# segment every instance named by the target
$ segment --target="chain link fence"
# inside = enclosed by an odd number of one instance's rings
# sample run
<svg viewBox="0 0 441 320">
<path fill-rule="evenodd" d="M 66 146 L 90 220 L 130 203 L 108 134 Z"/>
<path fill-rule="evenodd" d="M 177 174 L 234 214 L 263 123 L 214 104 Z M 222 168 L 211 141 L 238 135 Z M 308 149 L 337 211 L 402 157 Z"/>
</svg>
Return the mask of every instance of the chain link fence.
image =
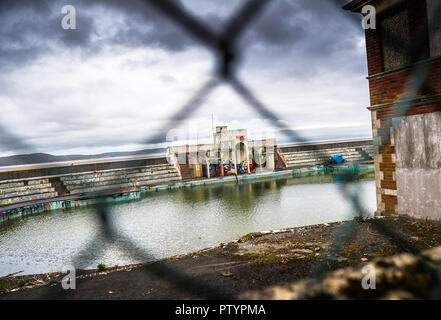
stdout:
<svg viewBox="0 0 441 320">
<path fill-rule="evenodd" d="M 146 144 L 162 141 L 169 131 L 203 107 L 204 103 L 215 88 L 221 84 L 227 84 L 250 106 L 264 119 L 269 119 L 273 126 L 280 130 L 292 141 L 307 142 L 300 134 L 281 121 L 275 109 L 262 103 L 257 96 L 237 75 L 237 61 L 247 58 L 237 48 L 240 37 L 252 23 L 269 5 L 270 0 L 252 0 L 244 1 L 238 10 L 228 20 L 219 32 L 214 32 L 201 21 L 170 0 L 143 0 L 145 4 L 162 13 L 164 19 L 168 19 L 184 30 L 202 45 L 210 49 L 217 62 L 216 71 L 208 81 L 174 114 L 160 133 L 144 140 Z M 77 267 L 89 250 L 98 248 L 105 249 L 96 245 L 102 235 L 110 243 L 117 243 L 125 252 L 136 260 L 147 261 L 154 259 L 152 254 L 127 237 L 118 232 L 109 215 L 111 204 L 103 198 L 94 207 L 94 213 L 98 218 L 100 231 L 80 253 L 72 259 L 73 265 Z M 212 284 L 205 283 L 175 268 L 161 264 L 152 264 L 145 272 L 163 280 L 182 292 L 209 299 L 234 299 L 234 295 Z M 355 236 L 355 223 L 346 223 L 336 228 L 331 243 L 326 253 L 315 266 L 311 274 L 311 279 L 321 281 L 328 269 L 329 257 L 341 253 L 346 243 Z M 356 177 L 356 173 L 348 171 L 342 174 L 339 184 L 344 198 L 351 206 L 352 213 L 354 218 L 368 215 L 362 205 L 360 193 L 349 188 L 350 184 Z M 404 108 L 410 108 L 422 86 L 428 73 L 429 64 L 416 64 L 413 68 L 406 92 L 402 96 Z M 368 222 L 379 233 L 386 236 L 404 252 L 420 255 L 420 251 L 407 239 L 390 228 L 379 219 L 373 219 Z M 6 146 L 18 146 L 22 149 L 33 150 L 31 146 L 11 135 L 0 127 L 1 143 Z M 426 29 L 416 30 L 415 40 L 409 48 L 411 56 L 420 56 Z M 389 34 L 396 46 L 396 50 L 403 50 L 403 39 L 399 39 L 395 34 Z M 361 28 L 361 18 L 348 13 L 347 18 L 353 20 L 353 28 Z M 341 9 L 341 1 L 334 0 L 334 5 Z M 316 150 L 317 157 L 325 156 L 320 150 Z M 432 270 L 434 266 L 427 264 L 427 269 Z M 421 259 L 423 264 L 427 260 Z"/>
</svg>

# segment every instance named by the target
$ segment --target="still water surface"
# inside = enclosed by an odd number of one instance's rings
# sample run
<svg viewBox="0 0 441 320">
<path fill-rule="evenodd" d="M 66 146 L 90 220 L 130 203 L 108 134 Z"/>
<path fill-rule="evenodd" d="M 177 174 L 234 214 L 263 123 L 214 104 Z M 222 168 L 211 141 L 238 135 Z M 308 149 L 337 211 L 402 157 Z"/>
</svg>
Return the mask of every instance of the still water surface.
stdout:
<svg viewBox="0 0 441 320">
<path fill-rule="evenodd" d="M 220 185 L 163 191 L 147 194 L 142 200 L 112 205 L 110 215 L 118 231 L 135 242 L 138 247 L 148 251 L 151 255 L 150 259 L 157 259 L 193 251 L 236 239 L 245 234 L 252 232 L 347 220 L 352 218 L 351 206 L 341 195 L 338 184 L 333 183 L 333 176 L 314 176 L 301 178 L 281 179 L 249 183 Z M 113 243 L 107 243 L 99 233 L 100 229 L 92 208 L 77 208 L 78 209 L 52 211 L 16 220 L 0 227 L 0 276 L 23 270 L 23 274 L 59 271 L 65 266 L 70 265 L 73 257 L 83 252 L 78 268 L 94 268 L 99 263 L 104 263 L 109 266 L 142 262 L 118 247 L 127 243 L 120 239 Z M 375 206 L 375 182 L 371 180 L 363 180 L 351 184 L 351 189 L 359 190 L 363 204 L 368 213 L 374 214 Z M 94 245 L 82 251 L 95 236 L 97 240 Z"/>
</svg>

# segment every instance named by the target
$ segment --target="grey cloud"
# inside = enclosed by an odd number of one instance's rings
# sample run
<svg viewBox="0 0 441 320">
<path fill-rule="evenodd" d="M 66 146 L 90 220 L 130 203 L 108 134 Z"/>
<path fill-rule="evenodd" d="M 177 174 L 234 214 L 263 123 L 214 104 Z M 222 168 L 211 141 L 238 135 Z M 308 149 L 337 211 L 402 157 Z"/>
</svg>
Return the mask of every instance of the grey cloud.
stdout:
<svg viewBox="0 0 441 320">
<path fill-rule="evenodd" d="M 7 150 L 14 151 L 19 151 L 24 152 L 22 151 L 32 150 L 32 147 L 25 141 L 19 137 L 16 136 L 12 134 L 1 125 L 0 126 L 0 139 L 1 143 L 0 148 L 7 148 Z"/>
<path fill-rule="evenodd" d="M 40 1 L 26 0 L 2 0 L 4 1 L 0 1 L 0 14 L 14 10 L 16 10 L 26 8 L 30 9 L 34 11 L 42 12 L 47 11 L 50 7 L 49 1 L 45 0 Z"/>
<path fill-rule="evenodd" d="M 156 46 L 171 51 L 179 51 L 184 50 L 193 43 L 191 38 L 176 26 L 169 19 L 165 18 L 140 0 L 123 1 L 109 0 L 103 0 L 94 2 L 78 0 L 68 2 L 76 8 L 76 30 L 65 30 L 61 28 L 62 13 L 61 8 L 65 5 L 65 1 L 50 1 L 19 0 L 0 2 L 0 55 L 3 59 L 0 65 L 2 69 L 22 66 L 45 53 L 48 54 L 55 50 L 76 49 L 81 49 L 83 56 L 99 53 L 103 45 L 116 45 L 134 48 L 149 46 Z M 113 32 L 99 34 L 98 21 L 104 17 L 112 18 L 122 14 L 122 22 L 115 21 L 111 26 Z M 95 36 L 99 36 L 96 41 L 92 41 Z"/>
<path fill-rule="evenodd" d="M 101 47 L 106 44 L 136 48 L 148 46 L 155 46 L 171 51 L 181 51 L 196 44 L 192 37 L 171 21 L 141 0 L 122 1 L 112 0 L 104 0 L 91 2 L 82 0 L 73 0 L 69 2 L 77 8 L 77 30 L 64 30 L 59 26 L 62 18 L 61 9 L 65 3 L 61 1 L 50 2 L 44 1 L 19 0 L 3 2 L 0 8 L 0 46 L 3 50 L 3 55 L 15 53 L 10 51 L 5 52 L 4 46 L 12 45 L 23 49 L 24 53 L 10 59 L 7 63 L 14 64 L 27 61 L 45 51 L 49 53 L 51 48 L 50 42 L 54 43 L 55 49 L 70 48 L 80 48 L 85 50 L 85 54 L 99 53 Z M 323 6 L 323 1 L 300 1 L 278 0 L 270 4 L 255 24 L 248 32 L 244 42 L 245 46 L 257 44 L 287 48 L 303 40 L 310 35 L 310 22 L 302 18 L 305 13 L 322 20 L 327 18 L 329 7 Z M 198 17 L 214 30 L 219 30 L 229 17 L 223 17 L 216 12 L 208 12 Z M 111 27 L 116 30 L 107 34 L 99 34 L 98 30 L 97 21 L 105 14 L 111 17 L 122 15 L 122 20 L 116 20 Z M 321 48 L 326 51 L 331 49 L 335 43 L 330 39 L 323 39 L 318 33 L 318 37 L 321 41 Z M 91 38 L 96 35 L 100 35 L 99 40 L 94 43 Z M 33 46 L 35 55 L 28 54 Z M 222 6 L 232 5 L 229 1 Z M 320 50 L 313 50 L 314 54 Z"/>
<path fill-rule="evenodd" d="M 161 80 L 166 83 L 176 82 L 177 81 L 176 78 L 170 75 L 164 74 L 163 73 L 160 77 Z"/>
<path fill-rule="evenodd" d="M 30 62 L 41 54 L 43 50 L 41 47 L 32 47 L 16 49 L 17 48 L 6 48 L 0 47 L 0 68 L 3 72 L 25 65 Z"/>
<path fill-rule="evenodd" d="M 61 26 L 61 21 L 63 17 L 61 10 L 63 3 L 59 2 L 52 2 L 52 6 L 42 6 L 37 8 L 31 5 L 27 6 L 22 0 L 23 7 L 13 6 L 8 10 L 0 10 L 1 40 L 1 46 L 12 45 L 25 46 L 30 43 L 38 43 L 42 46 L 49 41 L 61 41 L 67 46 L 80 44 L 81 45 L 87 45 L 94 34 L 96 34 L 96 27 L 93 19 L 84 8 L 79 7 L 76 14 L 77 26 L 77 30 L 64 30 Z"/>
<path fill-rule="evenodd" d="M 181 51 L 187 48 L 192 41 L 180 30 L 176 27 L 163 22 L 157 21 L 154 26 L 149 25 L 150 22 L 142 21 L 142 18 L 133 20 L 128 18 L 127 19 L 124 26 L 118 30 L 118 32 L 108 40 L 111 44 L 135 48 L 148 46 L 164 48 L 170 51 Z"/>
<path fill-rule="evenodd" d="M 156 11 L 156 9 L 149 6 L 147 1 L 137 0 L 124 1 L 112 0 L 103 0 L 98 2 L 101 9 L 111 9 L 116 10 L 124 15 L 124 20 L 123 25 L 118 25 L 118 32 L 114 36 L 107 39 L 110 43 L 131 47 L 138 47 L 151 46 L 160 47 L 172 51 L 180 51 L 184 50 L 189 46 L 195 43 L 190 35 L 189 35 L 178 26 L 169 18 Z M 177 5 L 182 6 L 181 1 L 174 1 Z"/>
<path fill-rule="evenodd" d="M 257 65 L 262 72 L 278 71 L 279 75 L 276 79 L 296 78 L 308 81 L 326 72 L 342 69 L 351 74 L 362 74 L 366 72 L 366 60 L 362 51 L 357 48 L 357 40 L 364 36 L 361 24 L 358 26 L 354 25 L 353 21 L 341 7 L 344 1 L 318 0 L 277 0 L 259 18 L 243 37 L 242 42 L 244 69 L 248 69 Z"/>
<path fill-rule="evenodd" d="M 78 13 L 77 14 L 77 20 L 76 22 L 78 28 L 74 29 L 65 30 L 59 27 L 60 23 L 60 17 L 54 18 L 51 22 L 51 27 L 58 32 L 59 39 L 67 46 L 88 46 L 90 43 L 93 36 L 97 34 L 95 23 L 92 17 Z"/>
<path fill-rule="evenodd" d="M 158 63 L 158 60 L 154 60 L 150 59 L 139 60 L 127 59 L 122 65 L 123 68 L 132 69 L 136 69 L 148 67 L 155 65 Z"/>
<path fill-rule="evenodd" d="M 289 46 L 305 37 L 306 33 L 303 19 L 296 18 L 298 12 L 296 11 L 297 7 L 296 3 L 292 1 L 279 0 L 274 2 L 261 16 L 248 33 L 249 41 L 251 42 L 262 42 L 268 45 L 276 45 Z"/>
<path fill-rule="evenodd" d="M 30 63 L 41 56 L 51 54 L 56 50 L 60 48 L 87 48 L 91 43 L 91 39 L 96 33 L 96 27 L 93 18 L 86 14 L 81 15 L 77 15 L 77 24 L 78 28 L 75 30 L 64 30 L 61 26 L 61 20 L 63 16 L 61 12 L 62 5 L 61 2 L 53 2 L 49 5 L 47 1 L 18 1 L 8 6 L 3 3 L 0 9 L 0 57 L 1 55 L 0 69 L 4 71 L 24 66 Z"/>
<path fill-rule="evenodd" d="M 246 41 L 252 44 L 253 42 L 261 42 L 268 45 L 274 45 L 291 46 L 297 43 L 307 44 L 312 49 L 316 49 L 321 48 L 324 52 L 339 48 L 349 34 L 352 38 L 357 33 L 349 19 L 338 4 L 343 1 L 322 1 L 300 0 L 296 1 L 284 0 L 277 0 L 262 15 L 248 32 Z M 310 50 L 314 53 L 319 53 L 321 50 Z M 358 33 L 362 32 L 360 27 Z"/>
</svg>

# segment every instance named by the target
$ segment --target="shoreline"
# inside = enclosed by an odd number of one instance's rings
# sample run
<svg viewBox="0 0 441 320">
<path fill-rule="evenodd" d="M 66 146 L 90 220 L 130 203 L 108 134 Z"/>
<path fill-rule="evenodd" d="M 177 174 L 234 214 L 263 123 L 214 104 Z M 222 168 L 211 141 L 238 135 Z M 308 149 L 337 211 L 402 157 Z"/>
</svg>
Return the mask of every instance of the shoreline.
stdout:
<svg viewBox="0 0 441 320">
<path fill-rule="evenodd" d="M 99 272 L 97 268 L 85 269 L 79 269 L 75 270 L 80 274 L 80 277 L 84 277 L 124 270 L 141 267 L 150 264 L 179 259 L 184 257 L 198 254 L 231 244 L 238 243 L 251 239 L 267 235 L 273 235 L 291 232 L 299 228 L 312 228 L 341 224 L 348 221 L 337 221 L 339 222 L 334 222 L 310 225 L 279 229 L 262 231 L 260 232 L 251 232 L 231 241 L 225 242 L 220 242 L 219 244 L 181 254 L 166 257 L 155 260 L 144 262 L 122 265 L 106 266 L 106 270 Z M 27 278 L 44 278 L 42 277 L 56 278 L 66 274 L 61 271 L 25 274 L 21 275 L 22 271 L 18 271 L 4 276 L 0 276 L 0 280 L 8 278 L 14 278 L 18 279 Z"/>
<path fill-rule="evenodd" d="M 224 291 L 232 291 L 234 298 L 251 291 L 260 290 L 289 281 L 301 281 L 307 279 L 316 265 L 327 256 L 327 252 L 332 242 L 332 235 L 339 228 L 352 223 L 357 230 L 355 238 L 350 240 L 338 255 L 330 257 L 331 264 L 327 272 L 346 267 L 355 267 L 379 258 L 389 257 L 404 252 L 386 237 L 381 236 L 373 227 L 378 220 L 384 223 L 407 238 L 419 249 L 429 249 L 441 245 L 441 222 L 423 220 L 402 216 L 400 217 L 378 217 L 366 220 L 361 219 L 345 222 L 340 222 L 292 228 L 247 234 L 233 241 L 204 249 L 151 262 L 113 267 L 101 272 L 94 270 L 84 270 L 76 272 L 79 289 L 71 292 L 61 289 L 60 281 L 65 274 L 59 273 L 4 277 L 0 278 L 4 292 L 0 294 L 0 299 L 38 298 L 39 293 L 45 292 L 45 296 L 54 298 L 97 299 L 129 298 L 140 299 L 193 299 L 201 297 L 193 292 L 174 288 L 167 291 L 171 284 L 163 283 L 169 277 L 165 274 L 162 280 L 149 272 L 162 267 L 180 270 L 200 281 L 208 281 Z M 141 286 L 131 290 L 134 281 L 141 281 Z M 143 295 L 146 286 L 152 287 L 147 296 Z"/>
</svg>

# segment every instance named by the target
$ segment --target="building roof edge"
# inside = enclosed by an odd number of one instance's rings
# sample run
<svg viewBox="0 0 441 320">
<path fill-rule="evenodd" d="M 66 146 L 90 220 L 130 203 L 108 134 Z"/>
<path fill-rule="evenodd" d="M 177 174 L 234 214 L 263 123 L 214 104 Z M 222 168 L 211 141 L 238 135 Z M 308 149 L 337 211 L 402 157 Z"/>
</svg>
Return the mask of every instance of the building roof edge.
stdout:
<svg viewBox="0 0 441 320">
<path fill-rule="evenodd" d="M 360 12 L 362 7 L 370 2 L 372 2 L 372 0 L 352 0 L 352 1 L 348 3 L 342 7 L 345 11 L 346 10 L 354 12 Z"/>
</svg>

